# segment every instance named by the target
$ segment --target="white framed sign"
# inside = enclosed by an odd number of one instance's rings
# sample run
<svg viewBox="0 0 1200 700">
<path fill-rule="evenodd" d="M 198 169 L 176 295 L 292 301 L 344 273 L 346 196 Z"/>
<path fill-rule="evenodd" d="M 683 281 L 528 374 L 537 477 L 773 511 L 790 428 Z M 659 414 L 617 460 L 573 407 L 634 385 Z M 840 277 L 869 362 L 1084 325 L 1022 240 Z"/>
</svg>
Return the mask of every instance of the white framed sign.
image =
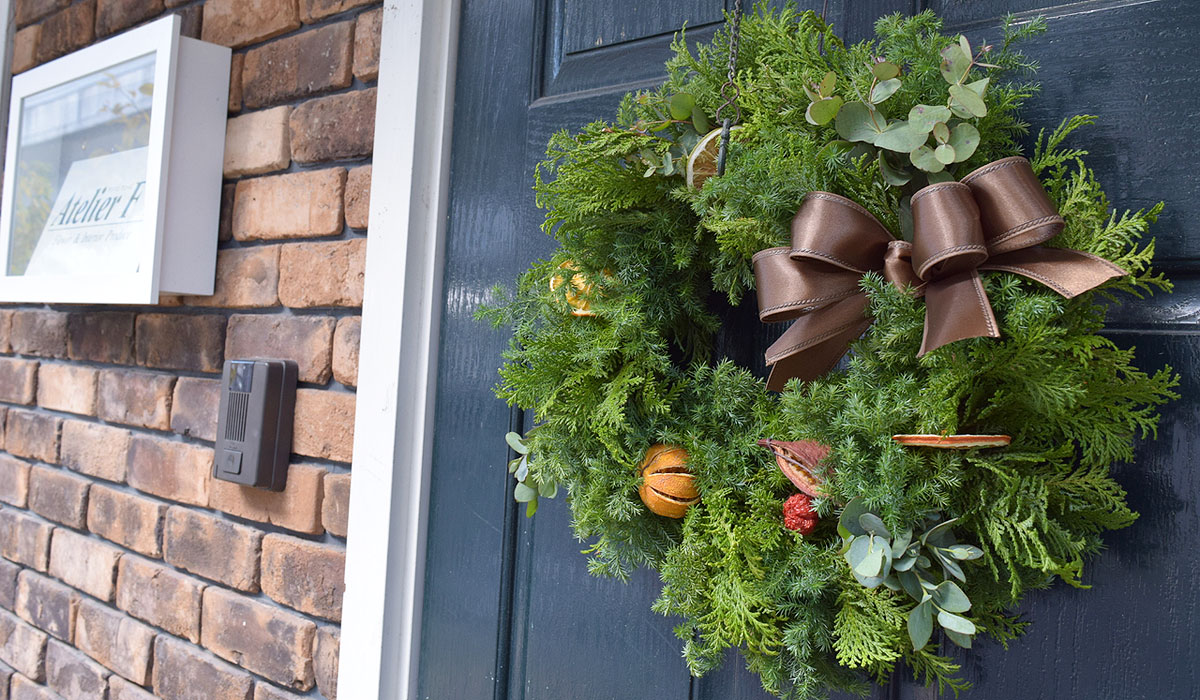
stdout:
<svg viewBox="0 0 1200 700">
<path fill-rule="evenodd" d="M 230 49 L 180 36 L 180 18 L 171 15 L 13 77 L 0 215 L 0 301 L 154 304 L 161 293 L 212 294 L 214 283 L 230 58 Z"/>
</svg>

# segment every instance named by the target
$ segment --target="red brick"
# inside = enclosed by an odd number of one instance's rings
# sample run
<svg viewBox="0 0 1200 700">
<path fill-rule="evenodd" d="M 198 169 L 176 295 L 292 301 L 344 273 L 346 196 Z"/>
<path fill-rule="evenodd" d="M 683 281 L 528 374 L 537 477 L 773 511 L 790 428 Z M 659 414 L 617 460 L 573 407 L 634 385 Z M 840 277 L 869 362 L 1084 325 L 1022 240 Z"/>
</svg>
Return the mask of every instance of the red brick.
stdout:
<svg viewBox="0 0 1200 700">
<path fill-rule="evenodd" d="M 203 447 L 146 435 L 135 435 L 131 441 L 129 450 L 127 482 L 135 488 L 171 500 L 205 507 L 208 503 L 208 483 L 212 468 L 213 453 L 211 448 Z"/>
<path fill-rule="evenodd" d="M 346 223 L 349 227 L 356 229 L 366 229 L 369 221 L 369 203 L 372 168 L 371 164 L 352 168 L 348 172 L 344 198 L 345 215 Z"/>
<path fill-rule="evenodd" d="M 20 574 L 14 608 L 14 612 L 27 622 L 56 638 L 70 643 L 74 638 L 74 634 L 79 597 L 77 593 L 67 586 L 34 572 L 27 570 Z"/>
<path fill-rule="evenodd" d="M 318 631 L 314 663 L 317 685 L 320 692 L 330 700 L 336 700 L 340 650 L 340 630 L 336 627 L 322 626 Z"/>
<path fill-rule="evenodd" d="M 279 245 L 268 245 L 245 248 L 225 249 L 218 251 L 216 284 L 214 294 L 210 296 L 185 296 L 185 303 L 194 306 L 209 306 L 231 308 L 269 307 L 278 305 Z"/>
<path fill-rule="evenodd" d="M 30 69 L 38 65 L 37 58 L 37 47 L 41 33 L 41 25 L 32 25 L 21 29 L 15 32 L 13 40 L 12 71 L 14 75 Z M 5 344 L 7 344 L 7 334 L 5 334 Z"/>
<path fill-rule="evenodd" d="M 324 383 L 331 377 L 332 343 L 336 320 L 329 317 L 307 316 L 251 315 L 235 315 L 230 318 L 225 351 L 227 357 L 268 357 L 293 360 L 297 363 L 299 381 L 305 382 Z"/>
<path fill-rule="evenodd" d="M 12 318 L 14 311 L 10 309 L 0 309 L 0 352 L 7 353 L 12 352 L 11 341 L 11 330 Z"/>
<path fill-rule="evenodd" d="M 15 604 L 17 584 L 17 578 L 20 572 L 26 570 L 18 565 L 0 558 L 0 608 L 12 610 Z"/>
<path fill-rule="evenodd" d="M 28 678 L 40 682 L 45 678 L 44 671 L 45 649 L 48 638 L 46 634 L 21 620 L 16 615 L 4 610 L 0 610 L 0 660 Z"/>
<path fill-rule="evenodd" d="M 160 635 L 155 642 L 155 659 L 153 669 L 153 684 L 157 697 L 167 700 L 250 700 L 253 681 L 249 674 L 185 643 Z"/>
<path fill-rule="evenodd" d="M 243 591 L 254 592 L 259 591 L 259 556 L 261 549 L 262 532 L 205 514 L 178 507 L 173 507 L 168 510 L 165 534 L 165 561 L 173 566 Z"/>
<path fill-rule="evenodd" d="M 87 518 L 87 527 L 91 532 L 123 546 L 151 557 L 161 557 L 163 521 L 167 507 L 156 501 L 97 484 L 91 487 Z"/>
<path fill-rule="evenodd" d="M 98 417 L 106 421 L 159 430 L 169 430 L 172 395 L 176 378 L 170 375 L 132 370 L 102 370 L 99 374 L 97 412 Z"/>
<path fill-rule="evenodd" d="M 219 215 L 218 236 L 218 240 L 222 242 L 233 240 L 232 227 L 233 211 L 235 206 L 236 184 L 231 183 L 222 185 L 222 195 Z"/>
<path fill-rule="evenodd" d="M 225 318 L 217 315 L 142 314 L 137 317 L 136 328 L 136 352 L 138 365 L 174 369 L 183 369 L 204 372 L 219 372 L 222 365 L 222 350 L 224 342 Z"/>
<path fill-rule="evenodd" d="M 330 307 L 341 306 L 358 307 L 362 306 L 366 247 L 366 238 L 358 238 L 343 241 L 304 243 L 296 243 L 283 247 L 280 264 L 279 297 L 283 305 L 295 308 Z"/>
<path fill-rule="evenodd" d="M 109 35 L 161 14 L 164 9 L 163 0 L 97 0 L 96 15 L 96 36 L 101 37 Z"/>
<path fill-rule="evenodd" d="M 355 77 L 364 82 L 370 82 L 378 79 L 383 9 L 379 8 L 359 15 L 356 22 L 353 70 Z"/>
<path fill-rule="evenodd" d="M 60 431 L 62 423 L 62 419 L 46 414 L 31 411 L 10 409 L 7 414 L 5 437 L 6 450 L 15 455 L 26 457 L 49 463 L 57 463 Z"/>
<path fill-rule="evenodd" d="M 259 682 L 255 688 L 254 700 L 301 700 L 300 696 L 290 693 L 269 685 Z"/>
<path fill-rule="evenodd" d="M 175 11 L 173 14 L 180 16 L 180 32 L 182 36 L 198 40 L 201 40 L 202 19 L 203 9 L 203 5 L 192 5 Z M 177 2 L 174 4 L 181 4 Z"/>
<path fill-rule="evenodd" d="M 150 681 L 150 665 L 153 641 L 156 635 L 153 629 L 120 612 L 89 599 L 83 599 L 78 609 L 76 621 L 75 646 L 104 666 L 142 686 Z"/>
<path fill-rule="evenodd" d="M 21 508 L 25 508 L 27 503 L 29 483 L 30 464 L 7 455 L 0 454 L 0 501 Z"/>
<path fill-rule="evenodd" d="M 354 8 L 370 4 L 377 0 L 300 0 L 300 9 L 301 19 L 306 23 L 312 23 L 317 20 Z"/>
<path fill-rule="evenodd" d="M 11 679 L 15 672 L 6 665 L 0 663 L 0 700 L 9 700 L 9 689 Z"/>
<path fill-rule="evenodd" d="M 221 480 L 213 480 L 210 489 L 210 507 L 220 510 L 233 516 L 267 523 L 291 530 L 308 534 L 320 534 L 323 530 L 321 517 L 324 469 L 314 465 L 292 464 L 289 469 L 286 487 L 283 492 L 272 492 Z"/>
<path fill-rule="evenodd" d="M 303 163 L 320 162 L 367 156 L 372 153 L 375 121 L 376 87 L 311 100 L 296 107 L 290 118 L 292 160 Z"/>
<path fill-rule="evenodd" d="M 49 573 L 64 582 L 102 601 L 113 601 L 115 590 L 117 561 L 121 558 L 121 551 L 98 539 L 78 534 L 62 528 L 57 528 L 54 533 L 51 546 Z"/>
<path fill-rule="evenodd" d="M 89 487 L 93 483 L 66 470 L 38 465 L 33 467 L 30 473 L 29 508 L 36 513 L 47 519 L 78 529 L 85 528 Z"/>
<path fill-rule="evenodd" d="M 14 674 L 11 680 L 11 689 L 10 700 L 63 700 L 62 698 L 47 688 L 37 684 L 18 674 Z"/>
<path fill-rule="evenodd" d="M 346 170 L 339 167 L 320 170 L 300 172 L 242 180 L 237 183 L 232 220 L 233 237 L 241 241 L 323 236 L 341 234 L 343 223 L 343 198 Z"/>
<path fill-rule="evenodd" d="M 0 555 L 13 562 L 27 566 L 41 572 L 47 571 L 49 559 L 50 545 L 53 527 L 22 512 L 8 508 L 0 510 Z"/>
<path fill-rule="evenodd" d="M 315 682 L 312 661 L 312 651 L 316 628 L 314 623 L 292 613 L 219 588 L 208 587 L 204 594 L 202 632 L 202 645 L 217 655 L 281 685 L 300 690 L 312 689 Z"/>
<path fill-rule="evenodd" d="M 176 383 L 172 405 L 171 422 L 171 429 L 178 434 L 214 442 L 219 408 L 220 380 L 182 377 Z"/>
<path fill-rule="evenodd" d="M 253 112 L 228 119 L 226 131 L 223 170 L 226 178 L 266 173 L 287 168 L 290 162 L 290 149 L 288 121 L 292 109 L 288 105 L 271 109 Z"/>
<path fill-rule="evenodd" d="M 50 640 L 46 652 L 46 667 L 47 685 L 65 700 L 94 700 L 105 698 L 107 694 L 109 672 L 78 651 L 55 640 Z"/>
<path fill-rule="evenodd" d="M 205 584 L 168 568 L 133 555 L 124 555 L 119 566 L 116 606 L 134 617 L 161 628 L 172 634 L 196 643 L 200 642 L 200 615 L 202 596 Z"/>
<path fill-rule="evenodd" d="M 228 99 L 228 112 L 232 114 L 242 111 L 243 106 L 243 83 L 242 76 L 244 69 L 244 65 L 245 53 L 233 53 L 231 63 L 231 72 Z"/>
<path fill-rule="evenodd" d="M 156 700 L 154 695 L 138 686 L 118 676 L 114 675 L 109 678 L 109 691 L 108 700 Z"/>
<path fill-rule="evenodd" d="M 134 360 L 133 343 L 135 314 L 127 312 L 88 312 L 70 314 L 67 323 L 67 352 L 69 359 L 114 364 L 132 364 Z"/>
<path fill-rule="evenodd" d="M 83 366 L 53 363 L 42 363 L 39 369 L 37 394 L 38 404 L 44 408 L 84 415 L 95 415 L 96 405 L 97 370 Z"/>
<path fill-rule="evenodd" d="M 39 362 L 34 360 L 24 360 L 12 358 L 0 358 L 0 401 L 29 405 L 34 403 L 36 393 L 37 373 Z"/>
<path fill-rule="evenodd" d="M 38 63 L 43 63 L 90 44 L 94 38 L 95 10 L 96 0 L 83 0 L 48 17 L 42 24 L 42 30 L 37 49 Z"/>
<path fill-rule="evenodd" d="M 328 532 L 339 537 L 347 537 L 349 501 L 351 478 L 351 474 L 327 474 L 325 478 L 322 517 L 323 525 Z"/>
<path fill-rule="evenodd" d="M 296 0 L 207 0 L 204 9 L 202 36 L 203 40 L 235 48 L 255 43 L 294 30 L 300 26 Z"/>
<path fill-rule="evenodd" d="M 67 327 L 68 314 L 60 312 L 39 310 L 17 310 L 12 313 L 10 339 L 13 352 L 24 355 L 32 355 L 41 357 L 62 358 L 66 356 Z"/>
<path fill-rule="evenodd" d="M 243 100 L 246 108 L 259 108 L 350 86 L 352 79 L 352 49 L 354 23 L 348 21 L 324 26 L 271 42 L 247 52 L 243 72 Z"/>
<path fill-rule="evenodd" d="M 352 460 L 355 407 L 355 394 L 313 389 L 298 389 L 294 422 L 293 453 L 348 463 Z"/>
<path fill-rule="evenodd" d="M 262 588 L 264 593 L 274 600 L 295 610 L 334 621 L 340 621 L 345 582 L 345 552 L 343 548 L 319 544 L 279 534 L 267 534 L 262 541 Z"/>
<path fill-rule="evenodd" d="M 361 316 L 340 318 L 334 337 L 333 354 L 333 370 L 334 378 L 344 385 L 354 387 L 357 383 L 361 329 Z"/>
<path fill-rule="evenodd" d="M 127 459 L 131 437 L 130 431 L 123 429 L 80 421 L 68 420 L 62 426 L 62 438 L 61 461 L 62 465 L 84 474 L 120 483 L 125 480 Z"/>
<path fill-rule="evenodd" d="M 23 26 L 40 19 L 70 4 L 71 0 L 15 0 L 14 18 L 17 26 Z"/>
</svg>

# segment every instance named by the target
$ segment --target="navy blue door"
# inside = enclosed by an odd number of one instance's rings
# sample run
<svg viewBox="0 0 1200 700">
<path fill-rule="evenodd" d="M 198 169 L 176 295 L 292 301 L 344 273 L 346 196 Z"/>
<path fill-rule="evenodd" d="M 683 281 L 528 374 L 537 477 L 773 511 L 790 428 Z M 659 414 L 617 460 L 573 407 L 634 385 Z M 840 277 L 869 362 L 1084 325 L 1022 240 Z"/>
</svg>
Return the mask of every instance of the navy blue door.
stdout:
<svg viewBox="0 0 1200 700">
<path fill-rule="evenodd" d="M 686 22 L 696 41 L 707 41 L 721 21 L 724 0 L 464 0 L 459 55 L 442 330 L 419 679 L 420 697 L 440 700 L 605 698 L 683 700 L 767 697 L 733 654 L 721 671 L 699 680 L 689 679 L 671 621 L 649 612 L 659 584 L 654 572 L 640 572 L 629 585 L 589 576 L 563 500 L 544 501 L 535 519 L 526 520 L 512 503 L 503 432 L 523 429 L 491 391 L 505 338 L 471 319 L 492 284 L 510 283 L 529 262 L 550 252 L 531 191 L 532 170 L 552 132 L 611 116 L 622 93 L 659 82 L 673 31 Z M 1178 284 L 1176 295 L 1118 308 L 1113 336 L 1138 346 L 1149 367 L 1168 362 L 1184 373 L 1184 400 L 1168 408 L 1158 442 L 1142 446 L 1139 464 L 1119 474 L 1142 518 L 1131 528 L 1109 538 L 1110 548 L 1089 573 L 1090 592 L 1057 587 L 1032 597 L 1026 607 L 1034 626 L 1008 653 L 985 643 L 961 657 L 966 675 L 978 683 L 969 698 L 1200 698 L 1199 550 L 1193 544 L 1200 527 L 1196 511 L 1197 383 L 1191 371 L 1200 352 L 1198 186 L 1193 172 L 1200 127 L 1200 65 L 1194 47 L 1200 31 L 1200 4 L 1190 0 L 1085 0 L 1066 4 L 1041 0 L 809 0 L 799 5 L 825 11 L 845 37 L 868 36 L 875 18 L 889 12 L 934 9 L 973 40 L 995 39 L 1000 12 L 1047 13 L 1052 31 L 1029 48 L 1043 63 L 1044 90 L 1027 116 L 1036 128 L 1052 127 L 1071 111 L 1099 114 L 1103 120 L 1085 134 L 1091 157 L 1117 208 L 1139 208 L 1165 198 L 1170 206 L 1155 231 L 1165 268 Z M 876 690 L 875 698 L 938 698 L 899 673 L 890 687 Z"/>
</svg>

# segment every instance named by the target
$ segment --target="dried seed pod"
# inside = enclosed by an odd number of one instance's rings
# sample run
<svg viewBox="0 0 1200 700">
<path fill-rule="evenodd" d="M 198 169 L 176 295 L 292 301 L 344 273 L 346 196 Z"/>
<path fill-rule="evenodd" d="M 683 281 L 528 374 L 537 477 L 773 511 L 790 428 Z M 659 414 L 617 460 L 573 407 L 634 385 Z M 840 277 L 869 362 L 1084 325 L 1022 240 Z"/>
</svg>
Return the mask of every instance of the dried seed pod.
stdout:
<svg viewBox="0 0 1200 700">
<path fill-rule="evenodd" d="M 945 449 L 966 449 L 1008 446 L 1011 442 L 1011 437 L 1006 435 L 956 435 L 908 434 L 906 435 L 893 435 L 892 438 L 896 443 L 907 446 L 931 447 Z"/>
<path fill-rule="evenodd" d="M 661 516 L 678 519 L 683 517 L 689 507 L 700 500 L 694 481 L 694 476 L 687 468 L 688 453 L 681 446 L 660 444 L 649 447 L 640 466 L 640 471 L 643 481 L 639 491 L 640 498 L 650 511 Z"/>
<path fill-rule="evenodd" d="M 810 496 L 820 498 L 825 496 L 820 487 L 823 480 L 818 471 L 818 465 L 828 455 L 830 447 L 811 440 L 799 441 L 780 441 L 765 439 L 756 443 L 771 450 L 775 456 L 778 467 L 789 480 L 800 490 Z"/>
</svg>

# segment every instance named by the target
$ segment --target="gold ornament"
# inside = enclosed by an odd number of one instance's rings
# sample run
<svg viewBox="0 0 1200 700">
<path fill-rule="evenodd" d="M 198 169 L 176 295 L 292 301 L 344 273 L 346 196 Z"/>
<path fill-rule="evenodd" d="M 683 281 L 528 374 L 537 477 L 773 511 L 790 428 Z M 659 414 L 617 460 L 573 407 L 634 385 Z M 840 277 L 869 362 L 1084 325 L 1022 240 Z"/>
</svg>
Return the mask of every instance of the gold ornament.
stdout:
<svg viewBox="0 0 1200 700">
<path fill-rule="evenodd" d="M 700 498 L 694 482 L 694 476 L 687 468 L 688 454 L 681 446 L 660 444 L 649 447 L 640 466 L 643 482 L 639 490 L 639 496 L 650 511 L 661 516 L 678 519 L 683 517 L 690 506 L 698 502 Z"/>
</svg>

